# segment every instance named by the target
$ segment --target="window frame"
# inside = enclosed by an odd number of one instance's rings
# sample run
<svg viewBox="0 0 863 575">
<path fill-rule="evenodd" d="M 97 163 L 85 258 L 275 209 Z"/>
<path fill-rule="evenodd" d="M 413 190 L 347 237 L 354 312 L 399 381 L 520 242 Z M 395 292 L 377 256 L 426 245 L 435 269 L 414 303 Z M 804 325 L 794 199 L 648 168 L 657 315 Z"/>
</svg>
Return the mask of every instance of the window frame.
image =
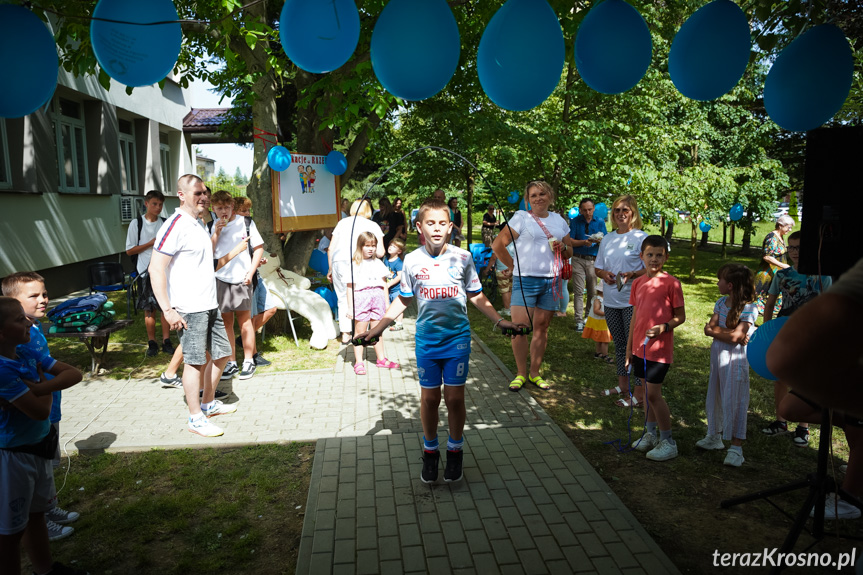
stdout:
<svg viewBox="0 0 863 575">
<path fill-rule="evenodd" d="M 12 188 L 12 180 L 11 167 L 9 155 L 9 148 L 6 127 L 6 118 L 0 118 L 0 147 L 0 151 L 2 151 L 2 157 L 0 157 L 4 170 L 6 176 L 6 180 L 0 179 L 0 190 L 7 190 Z"/>
<path fill-rule="evenodd" d="M 139 172 L 137 162 L 137 156 L 134 121 L 130 120 L 124 120 L 129 122 L 131 130 L 131 135 L 118 130 L 118 146 L 120 162 L 121 189 L 123 194 L 138 194 L 138 176 Z M 129 166 L 133 167 L 130 175 Z M 125 142 L 125 150 L 123 145 Z"/>
<path fill-rule="evenodd" d="M 170 145 L 164 143 L 160 143 L 159 146 L 161 176 L 162 180 L 163 192 L 167 192 L 172 191 L 172 181 L 171 149 Z"/>
<path fill-rule="evenodd" d="M 69 99 L 58 96 L 54 103 L 53 114 L 55 133 L 55 142 L 57 149 L 58 171 L 58 190 L 62 192 L 83 194 L 90 193 L 89 168 L 87 153 L 86 127 L 84 117 L 85 112 L 83 102 Z M 66 182 L 65 161 L 65 154 L 62 135 L 64 126 L 69 128 L 69 132 L 71 136 L 70 145 L 72 156 L 73 181 L 77 184 L 69 187 Z M 62 114 L 60 102 L 61 98 L 79 106 L 81 118 L 70 117 Z M 83 162 L 78 161 L 78 151 L 76 130 L 80 130 L 81 139 L 80 150 L 83 155 Z M 77 185 L 81 178 L 78 172 L 79 164 L 83 165 L 84 187 Z"/>
</svg>

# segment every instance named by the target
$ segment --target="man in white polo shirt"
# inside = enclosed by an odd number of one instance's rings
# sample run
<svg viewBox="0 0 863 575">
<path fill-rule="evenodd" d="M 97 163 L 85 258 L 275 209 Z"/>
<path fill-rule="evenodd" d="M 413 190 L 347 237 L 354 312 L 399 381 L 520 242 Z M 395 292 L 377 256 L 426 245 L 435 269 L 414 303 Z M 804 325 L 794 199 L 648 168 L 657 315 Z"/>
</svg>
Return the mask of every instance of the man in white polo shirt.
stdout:
<svg viewBox="0 0 863 575">
<path fill-rule="evenodd" d="M 197 175 L 184 175 L 178 181 L 178 195 L 182 204 L 161 227 L 156 237 L 149 269 L 153 291 L 166 320 L 172 329 L 178 330 L 185 365 L 182 380 L 190 415 L 188 425 L 191 432 L 207 437 L 223 435 L 223 430 L 208 421 L 208 417 L 235 412 L 237 406 L 225 404 L 214 398 L 216 386 L 231 351 L 217 303 L 212 243 L 206 230 L 196 220 L 207 209 L 206 186 Z M 211 372 L 204 382 L 203 396 L 199 396 L 200 383 L 206 372 Z M 213 362 L 214 370 L 205 370 L 209 359 Z"/>
</svg>

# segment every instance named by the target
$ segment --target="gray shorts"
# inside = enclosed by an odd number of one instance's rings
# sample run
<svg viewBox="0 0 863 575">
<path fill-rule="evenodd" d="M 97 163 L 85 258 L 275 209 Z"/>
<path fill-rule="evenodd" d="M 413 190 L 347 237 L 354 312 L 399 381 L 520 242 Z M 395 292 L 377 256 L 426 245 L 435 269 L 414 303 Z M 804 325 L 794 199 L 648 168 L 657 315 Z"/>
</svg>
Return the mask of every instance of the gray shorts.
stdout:
<svg viewBox="0 0 863 575">
<path fill-rule="evenodd" d="M 252 285 L 230 284 L 216 279 L 218 308 L 221 313 L 228 313 L 238 311 L 250 311 L 252 307 Z"/>
<path fill-rule="evenodd" d="M 228 341 L 221 314 L 217 308 L 207 311 L 181 314 L 189 329 L 179 328 L 178 334 L 183 353 L 184 363 L 193 366 L 205 365 L 207 361 L 206 352 L 210 353 L 214 361 L 231 355 L 231 347 Z"/>
<path fill-rule="evenodd" d="M 56 494 L 51 460 L 31 454 L 0 450 L 0 483 L 3 487 L 0 491 L 0 535 L 13 535 L 26 529 L 30 513 L 46 512 L 56 505 Z"/>
</svg>

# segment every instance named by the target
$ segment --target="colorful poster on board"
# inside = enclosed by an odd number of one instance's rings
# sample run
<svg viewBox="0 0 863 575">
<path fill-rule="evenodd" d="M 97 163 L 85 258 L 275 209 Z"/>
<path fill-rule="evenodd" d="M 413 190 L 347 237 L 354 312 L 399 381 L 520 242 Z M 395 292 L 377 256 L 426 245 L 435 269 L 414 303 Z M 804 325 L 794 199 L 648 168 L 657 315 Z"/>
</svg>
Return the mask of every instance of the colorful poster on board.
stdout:
<svg viewBox="0 0 863 575">
<path fill-rule="evenodd" d="M 339 220 L 339 178 L 328 171 L 325 166 L 326 156 L 292 153 L 290 165 L 287 170 L 280 172 L 272 172 L 274 195 L 274 228 L 281 232 L 320 229 L 334 226 Z"/>
</svg>

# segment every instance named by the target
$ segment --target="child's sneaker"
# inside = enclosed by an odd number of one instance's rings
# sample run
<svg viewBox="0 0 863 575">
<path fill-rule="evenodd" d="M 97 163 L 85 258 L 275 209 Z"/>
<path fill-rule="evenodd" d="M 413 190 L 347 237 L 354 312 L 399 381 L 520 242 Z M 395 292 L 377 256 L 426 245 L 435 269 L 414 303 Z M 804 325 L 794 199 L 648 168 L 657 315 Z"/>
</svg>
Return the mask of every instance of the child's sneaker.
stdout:
<svg viewBox="0 0 863 575">
<path fill-rule="evenodd" d="M 167 354 L 173 355 L 175 351 L 175 348 L 172 343 L 169 338 L 164 340 L 162 346 L 162 351 Z"/>
<path fill-rule="evenodd" d="M 643 436 L 639 439 L 637 439 L 632 443 L 631 447 L 637 451 L 646 452 L 652 449 L 656 446 L 657 442 L 656 437 L 653 433 L 649 432 L 645 432 Z"/>
<path fill-rule="evenodd" d="M 702 439 L 696 442 L 696 447 L 706 450 L 720 450 L 726 448 L 719 434 L 714 435 L 707 435 Z"/>
<path fill-rule="evenodd" d="M 148 348 L 146 354 L 147 357 L 155 357 L 158 353 L 159 350 L 157 342 L 153 340 L 148 340 Z"/>
<path fill-rule="evenodd" d="M 76 521 L 81 515 L 77 512 L 65 510 L 56 505 L 54 508 L 45 513 L 46 520 L 51 521 L 60 525 L 64 525 Z"/>
<path fill-rule="evenodd" d="M 861 510 L 855 506 L 843 500 L 835 493 L 828 493 L 825 498 L 825 513 L 824 518 L 829 520 L 856 519 L 861 518 Z M 815 510 L 814 507 L 810 512 L 810 517 L 814 517 Z"/>
<path fill-rule="evenodd" d="M 511 316 L 511 312 L 509 308 L 504 308 L 499 311 L 500 315 L 505 317 L 509 317 Z"/>
<path fill-rule="evenodd" d="M 237 406 L 233 404 L 226 404 L 219 400 L 214 400 L 208 409 L 204 409 L 202 405 L 202 412 L 207 418 L 219 415 L 233 413 L 237 411 Z"/>
<path fill-rule="evenodd" d="M 190 432 L 206 437 L 215 437 L 223 435 L 223 430 L 209 421 L 206 416 L 196 420 L 189 419 L 188 426 Z"/>
<path fill-rule="evenodd" d="M 254 364 L 259 367 L 263 367 L 271 365 L 270 361 L 265 359 L 260 353 L 261 352 L 256 352 L 253 356 Z"/>
<path fill-rule="evenodd" d="M 74 528 L 58 524 L 52 521 L 46 519 L 46 523 L 49 539 L 51 542 L 63 539 L 69 536 L 74 532 Z"/>
<path fill-rule="evenodd" d="M 421 474 L 421 480 L 425 483 L 432 483 L 436 481 L 438 476 L 438 468 L 440 457 L 439 451 L 430 452 L 423 450 L 422 458 L 423 464 Z"/>
<path fill-rule="evenodd" d="M 257 367 L 254 360 L 243 362 L 243 369 L 239 373 L 238 380 L 244 380 L 249 379 L 254 376 Z"/>
<path fill-rule="evenodd" d="M 223 373 L 220 379 L 224 381 L 225 380 L 229 380 L 233 378 L 238 372 L 239 374 L 239 369 L 236 364 L 230 363 L 224 368 Z"/>
<path fill-rule="evenodd" d="M 229 395 L 229 394 L 224 392 L 217 389 L 216 389 L 214 393 L 214 399 L 217 400 L 223 400 L 230 396 Z M 203 390 L 199 390 L 199 398 L 203 399 Z"/>
<path fill-rule="evenodd" d="M 764 434 L 773 436 L 788 433 L 787 422 L 777 421 L 772 422 L 767 428 L 761 429 Z"/>
<path fill-rule="evenodd" d="M 160 376 L 160 381 L 163 388 L 170 388 L 183 389 L 182 380 L 177 374 L 173 378 L 169 377 L 163 372 Z"/>
<path fill-rule="evenodd" d="M 739 467 L 741 466 L 745 459 L 741 452 L 734 450 L 729 449 L 727 453 L 726 457 L 723 463 L 728 466 Z"/>
<path fill-rule="evenodd" d="M 671 443 L 667 440 L 660 440 L 656 447 L 646 454 L 647 459 L 654 461 L 665 461 L 678 457 L 678 449 L 676 445 Z"/>
<path fill-rule="evenodd" d="M 809 443 L 810 437 L 809 428 L 798 425 L 795 431 L 793 441 L 795 446 L 802 447 L 806 447 Z"/>
<path fill-rule="evenodd" d="M 455 482 L 460 481 L 463 477 L 463 456 L 464 454 L 462 450 L 452 451 L 454 450 L 448 450 L 444 475 L 445 482 Z"/>
</svg>

